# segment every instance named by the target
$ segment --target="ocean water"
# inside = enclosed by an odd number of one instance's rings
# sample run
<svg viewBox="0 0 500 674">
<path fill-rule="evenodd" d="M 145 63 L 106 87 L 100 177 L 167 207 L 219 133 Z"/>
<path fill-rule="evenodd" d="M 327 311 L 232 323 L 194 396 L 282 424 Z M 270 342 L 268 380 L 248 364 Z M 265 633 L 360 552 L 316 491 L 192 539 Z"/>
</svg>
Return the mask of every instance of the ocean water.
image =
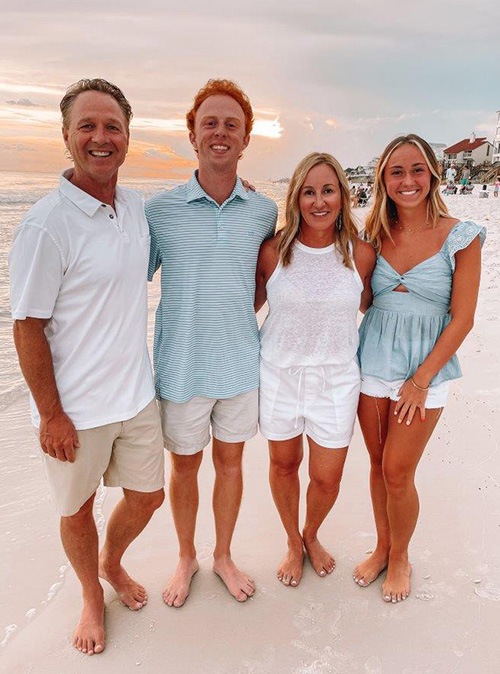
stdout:
<svg viewBox="0 0 500 674">
<path fill-rule="evenodd" d="M 2 359 L 2 366 L 0 370 L 0 411 L 8 407 L 26 395 L 26 387 L 19 370 L 12 338 L 12 322 L 10 316 L 8 275 L 8 255 L 15 229 L 22 219 L 25 212 L 37 201 L 58 185 L 58 175 L 35 173 L 13 173 L 0 171 L 0 351 Z M 180 181 L 164 180 L 146 180 L 122 180 L 121 185 L 135 189 L 146 198 L 163 189 L 169 189 L 177 185 Z M 281 183 L 262 182 L 256 184 L 256 188 L 276 200 L 281 207 L 287 187 Z M 150 309 L 149 336 L 151 337 L 153 326 L 153 315 L 158 302 L 158 284 L 156 279 L 150 286 Z"/>
</svg>

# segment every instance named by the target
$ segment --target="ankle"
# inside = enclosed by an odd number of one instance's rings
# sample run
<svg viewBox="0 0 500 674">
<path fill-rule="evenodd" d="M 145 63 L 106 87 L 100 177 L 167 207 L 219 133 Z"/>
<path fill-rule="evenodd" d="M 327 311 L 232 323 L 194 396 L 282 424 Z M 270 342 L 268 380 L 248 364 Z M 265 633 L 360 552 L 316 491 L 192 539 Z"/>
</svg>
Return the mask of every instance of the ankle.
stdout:
<svg viewBox="0 0 500 674">
<path fill-rule="evenodd" d="M 97 584 L 92 584 L 92 586 L 82 587 L 82 593 L 83 603 L 86 605 L 99 605 L 104 604 L 104 591 L 102 586 L 98 581 Z"/>
<path fill-rule="evenodd" d="M 309 543 L 315 542 L 318 540 L 317 535 L 317 529 L 313 530 L 306 527 L 305 526 L 302 533 L 302 537 L 304 544 Z"/>
</svg>

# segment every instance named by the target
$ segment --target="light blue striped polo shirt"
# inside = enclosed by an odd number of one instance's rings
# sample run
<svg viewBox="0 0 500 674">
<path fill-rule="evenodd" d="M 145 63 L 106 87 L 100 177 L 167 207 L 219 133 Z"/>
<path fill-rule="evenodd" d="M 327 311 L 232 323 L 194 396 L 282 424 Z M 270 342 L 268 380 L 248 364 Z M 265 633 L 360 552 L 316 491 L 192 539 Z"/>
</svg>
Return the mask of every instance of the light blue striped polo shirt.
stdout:
<svg viewBox="0 0 500 674">
<path fill-rule="evenodd" d="M 154 347 L 154 360 L 157 397 L 177 402 L 185 402 L 195 396 L 201 396 L 220 399 L 232 397 L 257 388 L 259 384 L 259 340 L 254 305 L 256 262 L 261 242 L 274 234 L 277 217 L 277 207 L 274 201 L 261 194 L 245 190 L 239 178 L 229 198 L 221 205 L 208 196 L 197 182 L 196 172 L 187 183 L 154 196 L 145 204 L 151 235 L 149 280 L 161 265 L 161 299 L 156 312 Z"/>
</svg>

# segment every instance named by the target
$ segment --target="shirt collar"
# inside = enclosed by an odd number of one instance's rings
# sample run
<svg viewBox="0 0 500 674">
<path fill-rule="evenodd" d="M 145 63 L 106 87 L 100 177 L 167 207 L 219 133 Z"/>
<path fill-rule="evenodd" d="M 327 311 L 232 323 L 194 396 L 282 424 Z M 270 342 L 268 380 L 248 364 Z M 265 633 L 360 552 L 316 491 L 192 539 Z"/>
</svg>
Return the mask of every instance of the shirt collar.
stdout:
<svg viewBox="0 0 500 674">
<path fill-rule="evenodd" d="M 62 194 L 74 204 L 78 208 L 90 217 L 93 217 L 102 205 L 102 202 L 79 188 L 70 181 L 73 169 L 69 168 L 60 175 L 60 183 L 59 188 Z M 120 188 L 117 186 L 115 190 L 115 202 L 122 202 L 123 200 Z"/>
<path fill-rule="evenodd" d="M 186 202 L 188 203 L 205 198 L 210 201 L 214 202 L 213 198 L 208 195 L 199 184 L 197 177 L 197 172 L 195 170 L 187 184 L 186 195 Z M 232 192 L 225 203 L 229 202 L 237 197 L 243 200 L 248 200 L 249 198 L 248 194 L 242 183 L 241 179 L 237 175 L 235 185 Z"/>
</svg>

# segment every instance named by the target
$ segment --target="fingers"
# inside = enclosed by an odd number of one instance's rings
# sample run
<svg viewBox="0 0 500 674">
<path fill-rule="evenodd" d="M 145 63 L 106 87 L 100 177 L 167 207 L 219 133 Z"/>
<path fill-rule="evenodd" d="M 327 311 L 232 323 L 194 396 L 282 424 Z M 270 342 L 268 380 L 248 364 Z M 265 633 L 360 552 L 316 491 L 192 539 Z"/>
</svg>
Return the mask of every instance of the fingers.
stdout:
<svg viewBox="0 0 500 674">
<path fill-rule="evenodd" d="M 52 433 L 45 428 L 40 428 L 40 444 L 43 452 L 52 458 L 65 462 L 67 461 L 71 463 L 75 461 L 75 449 L 80 446 L 77 431 L 71 423 L 71 427 Z"/>
</svg>

